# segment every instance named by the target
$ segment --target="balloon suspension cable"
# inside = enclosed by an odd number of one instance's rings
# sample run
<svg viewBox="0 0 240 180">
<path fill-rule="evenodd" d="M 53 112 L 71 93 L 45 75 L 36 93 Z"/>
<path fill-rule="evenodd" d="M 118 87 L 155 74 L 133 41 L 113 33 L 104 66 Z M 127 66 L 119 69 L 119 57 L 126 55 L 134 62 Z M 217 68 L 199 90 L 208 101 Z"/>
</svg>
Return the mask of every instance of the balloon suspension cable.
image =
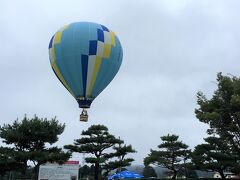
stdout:
<svg viewBox="0 0 240 180">
<path fill-rule="evenodd" d="M 83 108 L 82 112 L 80 116 L 80 121 L 87 122 L 88 120 L 88 115 L 87 110 Z"/>
</svg>

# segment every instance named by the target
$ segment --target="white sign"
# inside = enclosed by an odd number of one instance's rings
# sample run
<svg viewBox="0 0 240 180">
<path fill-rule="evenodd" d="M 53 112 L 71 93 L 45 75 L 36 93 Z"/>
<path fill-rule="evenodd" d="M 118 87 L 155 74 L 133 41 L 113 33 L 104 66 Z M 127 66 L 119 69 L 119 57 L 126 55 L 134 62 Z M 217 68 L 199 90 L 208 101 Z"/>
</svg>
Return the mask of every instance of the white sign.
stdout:
<svg viewBox="0 0 240 180">
<path fill-rule="evenodd" d="M 65 164 L 61 165 L 57 164 L 51 164 L 41 165 L 39 169 L 39 173 L 38 180 L 78 180 L 79 165 L 78 161 L 70 161 Z"/>
</svg>

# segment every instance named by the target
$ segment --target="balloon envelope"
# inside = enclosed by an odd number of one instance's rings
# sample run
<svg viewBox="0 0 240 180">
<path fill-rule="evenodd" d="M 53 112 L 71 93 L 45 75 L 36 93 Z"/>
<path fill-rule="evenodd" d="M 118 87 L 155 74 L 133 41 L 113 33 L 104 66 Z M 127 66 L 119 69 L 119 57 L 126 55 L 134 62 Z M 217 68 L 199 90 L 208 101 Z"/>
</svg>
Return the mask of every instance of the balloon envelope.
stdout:
<svg viewBox="0 0 240 180">
<path fill-rule="evenodd" d="M 49 46 L 49 55 L 52 68 L 59 80 L 78 102 L 80 108 L 89 108 L 92 102 L 103 90 L 111 81 L 119 70 L 122 60 L 123 53 L 120 42 L 115 33 L 104 26 L 96 23 L 86 22 L 78 22 L 67 25 L 57 31 L 50 41 Z"/>
</svg>

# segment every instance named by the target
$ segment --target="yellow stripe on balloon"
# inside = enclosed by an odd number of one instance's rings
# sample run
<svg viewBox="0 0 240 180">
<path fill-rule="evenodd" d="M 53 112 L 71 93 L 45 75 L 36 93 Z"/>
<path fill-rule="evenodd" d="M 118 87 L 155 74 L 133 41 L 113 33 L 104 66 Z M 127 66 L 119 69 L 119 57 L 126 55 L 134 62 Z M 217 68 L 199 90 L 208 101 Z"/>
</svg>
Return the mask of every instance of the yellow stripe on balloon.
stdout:
<svg viewBox="0 0 240 180">
<path fill-rule="evenodd" d="M 54 44 L 60 43 L 63 31 L 69 27 L 69 25 L 65 25 L 64 27 L 57 32 L 56 33 L 54 37 Z"/>
<path fill-rule="evenodd" d="M 111 50 L 111 45 L 109 44 L 105 44 L 104 46 L 103 57 L 105 58 L 109 58 Z"/>
<path fill-rule="evenodd" d="M 98 56 L 96 56 L 96 60 L 93 73 L 89 89 L 87 93 L 87 96 L 91 96 L 92 90 L 96 80 L 98 72 L 99 72 L 100 67 L 102 60 L 102 58 Z"/>
<path fill-rule="evenodd" d="M 55 34 L 54 39 L 54 45 L 60 43 L 62 35 L 62 33 L 63 32 L 59 31 Z"/>
<path fill-rule="evenodd" d="M 53 67 L 54 71 L 57 75 L 57 76 L 67 89 L 72 95 L 74 97 L 75 97 L 73 93 L 65 80 L 60 72 L 56 63 L 56 61 L 52 61 L 51 66 L 52 64 L 52 69 Z"/>
<path fill-rule="evenodd" d="M 55 54 L 52 47 L 51 49 L 50 47 L 49 52 L 49 56 L 51 64 L 53 60 L 54 61 L 55 61 L 55 57 L 56 59 Z"/>
<path fill-rule="evenodd" d="M 115 45 L 115 33 L 111 31 L 110 34 L 111 42 L 114 47 Z"/>
</svg>

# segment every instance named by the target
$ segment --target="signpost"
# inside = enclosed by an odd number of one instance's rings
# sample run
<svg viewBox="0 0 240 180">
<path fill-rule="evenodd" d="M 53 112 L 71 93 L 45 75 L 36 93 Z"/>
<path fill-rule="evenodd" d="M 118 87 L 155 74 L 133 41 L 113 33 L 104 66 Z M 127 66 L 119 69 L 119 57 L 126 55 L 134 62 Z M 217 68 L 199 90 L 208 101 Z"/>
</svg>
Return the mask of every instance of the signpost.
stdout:
<svg viewBox="0 0 240 180">
<path fill-rule="evenodd" d="M 62 165 L 56 164 L 47 164 L 41 165 L 39 169 L 39 173 L 38 180 L 78 180 L 79 165 L 79 161 L 67 161 L 66 163 Z"/>
</svg>

